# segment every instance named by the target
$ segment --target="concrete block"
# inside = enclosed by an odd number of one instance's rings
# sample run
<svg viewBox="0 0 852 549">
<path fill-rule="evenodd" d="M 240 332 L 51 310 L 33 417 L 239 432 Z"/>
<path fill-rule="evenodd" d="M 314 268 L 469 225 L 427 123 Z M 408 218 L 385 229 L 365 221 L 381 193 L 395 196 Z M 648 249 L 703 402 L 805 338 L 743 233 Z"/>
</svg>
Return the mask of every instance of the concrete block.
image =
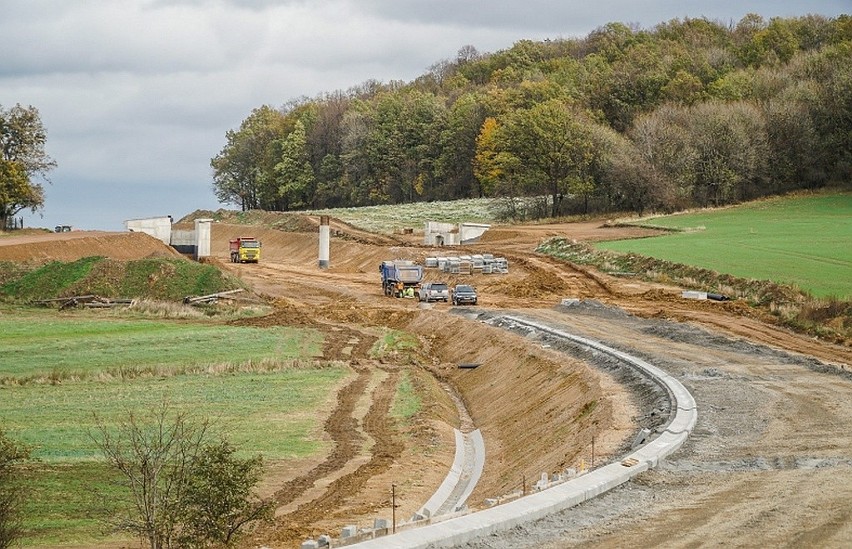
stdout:
<svg viewBox="0 0 852 549">
<path fill-rule="evenodd" d="M 357 527 L 354 525 L 348 525 L 343 527 L 341 531 L 341 538 L 346 538 L 355 536 L 357 533 Z"/>
<path fill-rule="evenodd" d="M 323 547 L 330 547 L 331 545 L 332 538 L 328 535 L 326 534 L 322 534 L 324 535 L 319 536 L 317 541 L 318 543 L 318 547 L 322 548 Z"/>
<path fill-rule="evenodd" d="M 318 549 L 319 546 L 317 541 L 313 540 L 307 540 L 301 543 L 300 549 Z"/>
<path fill-rule="evenodd" d="M 497 505 L 498 501 L 497 499 L 493 498 L 487 498 L 483 501 L 487 507 L 492 507 L 496 505 Z"/>
<path fill-rule="evenodd" d="M 536 491 L 540 491 L 546 489 L 549 483 L 548 480 L 548 473 L 542 473 L 540 479 L 534 484 L 533 489 Z"/>
<path fill-rule="evenodd" d="M 388 528 L 388 520 L 383 518 L 375 518 L 374 521 L 373 528 L 377 530 L 381 529 L 385 529 Z"/>
</svg>

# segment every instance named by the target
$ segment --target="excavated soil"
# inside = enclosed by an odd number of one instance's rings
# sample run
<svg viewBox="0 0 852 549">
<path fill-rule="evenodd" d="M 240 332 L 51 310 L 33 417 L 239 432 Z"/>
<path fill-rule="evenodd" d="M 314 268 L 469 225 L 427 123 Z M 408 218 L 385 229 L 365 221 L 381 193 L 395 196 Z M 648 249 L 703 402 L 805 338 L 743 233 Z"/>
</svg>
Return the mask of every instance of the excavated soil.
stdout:
<svg viewBox="0 0 852 549">
<path fill-rule="evenodd" d="M 487 467 L 468 505 L 480 508 L 485 500 L 528 487 L 542 473 L 591 464 L 593 443 L 595 465 L 617 458 L 641 428 L 660 424 L 667 412 L 659 394 L 594 355 L 535 334 L 506 330 L 497 319 L 508 312 L 606 343 L 646 359 L 682 381 L 697 399 L 699 418 L 693 437 L 663 465 L 618 489 L 568 512 L 472 543 L 468 547 L 497 547 L 761 545 L 848 546 L 852 543 L 852 437 L 847 430 L 852 409 L 852 350 L 782 330 L 742 303 L 699 302 L 680 299 L 680 289 L 615 278 L 532 253 L 542 239 L 553 236 L 581 240 L 645 236 L 651 231 L 607 227 L 594 223 L 498 227 L 486 233 L 479 243 L 453 252 L 490 253 L 510 259 L 509 275 L 448 275 L 427 269 L 427 280 L 473 283 L 481 296 L 478 308 L 462 308 L 383 297 L 377 267 L 382 260 L 401 258 L 419 260 L 447 252 L 391 237 L 369 234 L 337 222 L 333 227 L 329 270 L 317 269 L 318 234 L 214 223 L 211 261 L 241 277 L 276 305 L 275 314 L 240 322 L 261 326 L 282 324 L 309 326 L 325 334 L 324 360 L 345 364 L 352 372 L 330 398 L 321 439 L 329 442 L 327 453 L 302 462 L 273 464 L 262 490 L 278 504 L 275 523 L 253 535 L 247 546 L 297 547 L 302 539 L 322 533 L 338 534 L 343 525 L 371 526 L 373 517 L 391 518 L 390 484 L 397 486 L 397 520 L 407 519 L 436 490 L 453 460 L 452 429 L 460 423 L 453 403 L 440 384 L 452 385 L 485 438 Z M 64 234 L 41 242 L 28 241 L 29 259 L 62 250 L 61 260 L 77 259 L 67 249 L 88 250 L 100 239 L 122 236 Z M 389 413 L 393 396 L 404 375 L 412 379 L 423 402 L 414 422 L 405 426 Z M 404 330 L 420 338 L 420 351 L 375 359 L 370 350 L 386 329 Z M 257 236 L 264 244 L 260 264 L 229 264 L 226 241 L 237 236 Z M 122 242 L 127 253 L 137 244 L 139 257 L 152 254 L 148 242 Z M 0 239 L 0 259 L 20 243 Z M 569 307 L 558 305 L 563 298 L 580 299 Z"/>
<path fill-rule="evenodd" d="M 159 240 L 143 233 L 133 232 L 121 233 L 93 231 L 74 231 L 65 233 L 43 233 L 20 236 L 13 235 L 0 238 L 0 261 L 44 263 L 50 261 L 73 261 L 83 257 L 100 256 L 120 260 L 141 259 L 151 257 L 182 257 L 179 253 Z"/>
</svg>

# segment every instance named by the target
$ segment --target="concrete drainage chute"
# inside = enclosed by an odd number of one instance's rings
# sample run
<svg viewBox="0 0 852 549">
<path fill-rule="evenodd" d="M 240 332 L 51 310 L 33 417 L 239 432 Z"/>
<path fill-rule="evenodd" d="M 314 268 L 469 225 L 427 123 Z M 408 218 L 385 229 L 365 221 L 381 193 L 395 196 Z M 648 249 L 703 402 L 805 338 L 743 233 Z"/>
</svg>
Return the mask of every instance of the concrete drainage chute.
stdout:
<svg viewBox="0 0 852 549">
<path fill-rule="evenodd" d="M 457 408 L 462 430 L 454 429 L 455 441 L 455 456 L 450 470 L 442 483 L 433 495 L 416 513 L 412 520 L 429 519 L 448 514 L 464 509 L 467 500 L 473 491 L 481 476 L 485 462 L 485 444 L 480 430 L 474 428 L 474 424 L 461 397 L 448 384 L 443 383 L 444 389 L 449 393 Z"/>
</svg>

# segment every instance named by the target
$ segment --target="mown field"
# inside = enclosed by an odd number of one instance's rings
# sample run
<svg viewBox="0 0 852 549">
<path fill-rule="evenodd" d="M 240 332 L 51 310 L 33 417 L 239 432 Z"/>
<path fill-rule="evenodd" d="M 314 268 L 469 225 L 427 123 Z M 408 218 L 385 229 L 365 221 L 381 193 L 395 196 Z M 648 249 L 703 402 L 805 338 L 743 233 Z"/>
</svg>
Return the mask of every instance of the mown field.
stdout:
<svg viewBox="0 0 852 549">
<path fill-rule="evenodd" d="M 662 227 L 678 231 L 660 237 L 600 243 L 596 245 L 599 249 L 633 253 L 714 270 L 739 277 L 772 281 L 797 286 L 817 297 L 852 299 L 852 192 L 822 195 L 775 198 L 719 210 L 662 217 L 640 221 L 641 225 Z"/>
<path fill-rule="evenodd" d="M 125 318 L 102 318 L 92 311 L 59 312 L 0 306 L 0 406 L 0 422 L 9 435 L 33 448 L 34 462 L 28 466 L 27 482 L 32 491 L 26 505 L 26 545 L 85 544 L 108 538 L 102 520 L 105 512 L 118 501 L 115 478 L 102 461 L 92 437 L 97 415 L 108 425 L 131 412 L 139 413 L 157 409 L 166 401 L 172 411 L 185 411 L 212 422 L 214 431 L 226 435 L 245 456 L 261 452 L 267 461 L 300 459 L 324 449 L 315 435 L 322 429 L 315 411 L 327 405 L 336 385 L 348 374 L 347 368 L 313 362 L 323 342 L 320 333 L 294 328 L 246 328 L 195 322 Z"/>
</svg>

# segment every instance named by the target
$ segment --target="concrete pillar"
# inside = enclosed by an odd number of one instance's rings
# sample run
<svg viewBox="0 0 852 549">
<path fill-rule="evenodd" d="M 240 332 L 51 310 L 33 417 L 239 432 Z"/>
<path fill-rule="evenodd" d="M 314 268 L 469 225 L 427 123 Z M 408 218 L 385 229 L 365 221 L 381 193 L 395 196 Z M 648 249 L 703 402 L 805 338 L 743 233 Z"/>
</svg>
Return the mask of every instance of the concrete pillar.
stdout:
<svg viewBox="0 0 852 549">
<path fill-rule="evenodd" d="M 203 257 L 209 257 L 211 254 L 211 227 L 212 219 L 197 219 L 195 222 L 196 256 L 196 260 L 199 260 Z"/>
<path fill-rule="evenodd" d="M 330 235 L 329 216 L 321 216 L 319 232 L 319 269 L 327 269 L 329 266 L 330 242 Z"/>
</svg>

